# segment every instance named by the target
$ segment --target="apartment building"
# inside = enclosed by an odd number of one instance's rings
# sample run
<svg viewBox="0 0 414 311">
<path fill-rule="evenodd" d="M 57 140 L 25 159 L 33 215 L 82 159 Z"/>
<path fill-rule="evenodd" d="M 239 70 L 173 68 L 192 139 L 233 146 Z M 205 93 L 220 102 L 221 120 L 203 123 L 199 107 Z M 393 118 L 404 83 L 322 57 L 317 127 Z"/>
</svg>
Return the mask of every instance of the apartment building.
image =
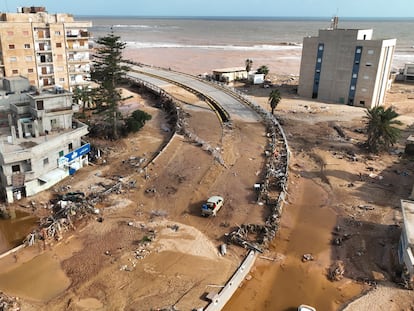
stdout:
<svg viewBox="0 0 414 311">
<path fill-rule="evenodd" d="M 52 88 L 57 85 L 67 90 L 73 91 L 77 87 L 82 88 L 89 84 L 90 74 L 90 33 L 87 29 L 93 25 L 88 21 L 75 21 L 72 15 L 63 13 L 53 14 L 48 14 L 44 7 L 25 7 L 17 9 L 17 13 L 0 13 L 0 78 L 7 77 L 25 76 L 29 79 L 29 83 L 39 89 Z"/>
<path fill-rule="evenodd" d="M 88 134 L 88 126 L 73 119 L 73 115 L 79 108 L 72 100 L 72 94 L 59 87 L 39 91 L 34 87 L 30 86 L 29 79 L 22 77 L 3 78 L 3 88 L 0 92 L 0 194 L 3 200 L 10 203 L 23 197 L 30 196 L 47 189 L 88 163 L 87 155 L 90 150 L 90 145 L 82 143 L 82 137 Z"/>
<path fill-rule="evenodd" d="M 384 103 L 385 95 L 391 84 L 390 74 L 393 56 L 396 44 L 396 39 L 378 40 L 373 40 L 373 29 L 337 29 L 337 18 L 331 28 L 319 30 L 318 36 L 304 38 L 303 45 L 298 92 L 300 96 L 331 102 L 371 108 Z"/>
</svg>

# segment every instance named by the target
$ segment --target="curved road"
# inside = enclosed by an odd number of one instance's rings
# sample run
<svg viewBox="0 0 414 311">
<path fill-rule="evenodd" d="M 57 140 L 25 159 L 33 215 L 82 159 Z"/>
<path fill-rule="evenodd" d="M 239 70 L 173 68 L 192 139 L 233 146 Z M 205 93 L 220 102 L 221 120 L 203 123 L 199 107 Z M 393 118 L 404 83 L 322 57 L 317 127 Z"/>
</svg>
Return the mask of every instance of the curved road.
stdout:
<svg viewBox="0 0 414 311">
<path fill-rule="evenodd" d="M 230 91 L 221 88 L 220 86 L 200 80 L 193 76 L 177 72 L 164 70 L 151 67 L 132 65 L 129 64 L 131 70 L 128 74 L 129 77 L 146 81 L 155 85 L 162 89 L 171 84 L 168 80 L 177 82 L 213 99 L 224 109 L 227 111 L 231 118 L 237 117 L 242 119 L 246 122 L 260 122 L 261 120 L 259 116 L 249 107 L 244 104 L 234 96 L 230 95 Z M 154 76 L 157 76 L 161 78 L 155 78 Z"/>
</svg>

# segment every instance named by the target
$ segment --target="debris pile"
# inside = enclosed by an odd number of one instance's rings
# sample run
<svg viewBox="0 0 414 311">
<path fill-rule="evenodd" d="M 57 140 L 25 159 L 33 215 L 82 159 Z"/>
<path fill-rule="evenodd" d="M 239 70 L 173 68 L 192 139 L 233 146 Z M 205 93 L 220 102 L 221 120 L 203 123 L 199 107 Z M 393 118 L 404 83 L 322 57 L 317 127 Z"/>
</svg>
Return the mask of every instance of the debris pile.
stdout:
<svg viewBox="0 0 414 311">
<path fill-rule="evenodd" d="M 141 167 L 145 164 L 146 160 L 146 158 L 142 157 L 132 156 L 127 159 L 128 160 L 123 160 L 122 163 L 129 166 L 130 167 L 138 172 L 142 171 L 141 170 Z"/>
<path fill-rule="evenodd" d="M 39 227 L 31 232 L 24 241 L 25 246 L 31 246 L 35 244 L 37 240 L 41 240 L 45 243 L 49 240 L 54 240 L 58 241 L 62 239 L 64 232 L 70 229 L 75 229 L 74 221 L 91 214 L 99 214 L 99 210 L 95 208 L 85 197 L 84 193 L 73 193 L 73 192 L 58 196 L 59 199 L 52 204 L 52 215 L 45 217 L 41 219 Z"/>
<path fill-rule="evenodd" d="M 74 223 L 83 218 L 92 215 L 99 215 L 101 211 L 95 207 L 96 203 L 103 201 L 106 196 L 112 193 L 120 194 L 126 190 L 135 187 L 136 182 L 133 180 L 127 180 L 121 177 L 117 177 L 114 183 L 107 185 L 100 183 L 99 185 L 102 190 L 92 192 L 87 197 L 85 193 L 78 191 L 69 192 L 62 194 L 57 194 L 55 199 L 50 200 L 51 215 L 45 217 L 40 220 L 40 225 L 25 237 L 24 244 L 27 246 L 32 246 L 38 241 L 45 243 L 50 240 L 60 241 L 63 237 L 63 233 L 71 229 L 75 229 Z M 102 223 L 103 219 L 100 215 L 97 219 Z"/>
<path fill-rule="evenodd" d="M 341 261 L 337 261 L 331 265 L 328 272 L 328 279 L 332 281 L 339 281 L 343 279 L 345 271 L 345 267 L 343 262 Z"/>
<path fill-rule="evenodd" d="M 17 297 L 15 297 L 9 296 L 2 292 L 0 292 L 0 311 L 19 311 L 21 310 L 20 303 Z"/>
<path fill-rule="evenodd" d="M 233 93 L 242 101 L 260 115 L 264 121 L 267 129 L 267 133 L 268 143 L 265 149 L 266 161 L 263 181 L 258 192 L 258 204 L 265 202 L 270 210 L 270 214 L 267 218 L 264 226 L 258 225 L 243 225 L 227 235 L 232 242 L 251 249 L 261 249 L 255 245 L 257 243 L 262 247 L 267 247 L 268 243 L 274 239 L 278 229 L 284 201 L 287 194 L 289 158 L 289 150 L 286 136 L 279 122 L 274 116 L 259 105 L 251 101 L 248 97 L 236 90 L 232 89 Z M 248 232 L 257 234 L 257 239 L 253 242 L 247 240 L 247 234 Z"/>
</svg>

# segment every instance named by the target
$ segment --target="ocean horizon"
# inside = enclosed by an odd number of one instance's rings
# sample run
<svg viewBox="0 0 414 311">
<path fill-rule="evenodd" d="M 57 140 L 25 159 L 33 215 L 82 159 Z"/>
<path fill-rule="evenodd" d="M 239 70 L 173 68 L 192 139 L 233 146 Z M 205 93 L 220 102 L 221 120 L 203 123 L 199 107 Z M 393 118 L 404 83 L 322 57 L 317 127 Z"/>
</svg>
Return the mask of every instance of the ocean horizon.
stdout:
<svg viewBox="0 0 414 311">
<path fill-rule="evenodd" d="M 184 49 L 191 50 L 244 51 L 261 52 L 301 49 L 304 37 L 317 36 L 320 29 L 326 29 L 331 27 L 332 17 L 232 17 L 196 17 L 192 16 L 180 17 L 114 16 L 89 16 L 83 15 L 82 19 L 92 21 L 91 33 L 93 38 L 102 37 L 112 32 L 117 35 L 127 44 L 127 48 L 144 50 L 149 49 Z M 403 63 L 414 62 L 414 18 L 390 18 L 339 18 L 338 28 L 355 29 L 373 29 L 373 39 L 397 39 L 397 44 L 394 56 L 396 67 L 400 68 Z"/>
<path fill-rule="evenodd" d="M 128 19 L 132 18 L 143 19 L 168 19 L 175 20 L 173 19 L 184 20 L 240 20 L 244 21 L 248 20 L 257 21 L 267 20 L 272 21 L 324 21 L 332 19 L 335 16 L 321 16 L 317 17 L 295 16 L 159 16 L 122 15 L 75 15 L 76 18 L 97 19 L 103 18 L 120 19 L 126 18 Z M 349 21 L 414 21 L 414 17 L 340 17 L 340 20 Z"/>
</svg>

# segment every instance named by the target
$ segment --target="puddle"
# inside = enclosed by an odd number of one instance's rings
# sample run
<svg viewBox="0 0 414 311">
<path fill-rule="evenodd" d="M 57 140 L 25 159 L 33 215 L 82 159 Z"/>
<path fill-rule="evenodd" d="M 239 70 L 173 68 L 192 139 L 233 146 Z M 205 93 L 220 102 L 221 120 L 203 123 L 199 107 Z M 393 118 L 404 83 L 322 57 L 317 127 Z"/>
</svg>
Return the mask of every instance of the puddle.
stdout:
<svg viewBox="0 0 414 311">
<path fill-rule="evenodd" d="M 235 294 L 223 310 L 228 311 L 252 310 L 295 311 L 300 304 L 306 304 L 314 306 L 318 310 L 333 311 L 337 310 L 339 305 L 359 294 L 361 290 L 360 286 L 345 280 L 335 283 L 330 282 L 326 277 L 326 270 L 331 262 L 331 233 L 336 224 L 336 215 L 326 205 L 328 196 L 322 188 L 310 180 L 302 180 L 303 188 L 294 189 L 298 196 L 293 203 L 285 206 L 282 219 L 281 227 L 277 236 L 271 246 L 272 254 L 282 254 L 283 259 L 275 263 L 258 258 L 255 269 L 251 272 L 252 279 L 245 282 L 241 288 L 237 290 Z M 302 262 L 302 255 L 310 252 L 314 257 L 315 261 Z"/>
<path fill-rule="evenodd" d="M 34 258 L 28 262 L 22 264 L 16 268 L 0 275 L 0 287 L 3 291 L 15 296 L 38 301 L 47 301 L 53 298 L 69 287 L 70 281 L 61 269 L 59 261 L 55 258 L 54 258 L 52 253 L 45 253 Z"/>
<path fill-rule="evenodd" d="M 24 239 L 27 235 L 33 228 L 37 227 L 38 218 L 32 216 L 28 213 L 16 210 L 16 217 L 13 219 L 0 219 L 0 254 L 5 252 L 21 244 Z"/>
</svg>

